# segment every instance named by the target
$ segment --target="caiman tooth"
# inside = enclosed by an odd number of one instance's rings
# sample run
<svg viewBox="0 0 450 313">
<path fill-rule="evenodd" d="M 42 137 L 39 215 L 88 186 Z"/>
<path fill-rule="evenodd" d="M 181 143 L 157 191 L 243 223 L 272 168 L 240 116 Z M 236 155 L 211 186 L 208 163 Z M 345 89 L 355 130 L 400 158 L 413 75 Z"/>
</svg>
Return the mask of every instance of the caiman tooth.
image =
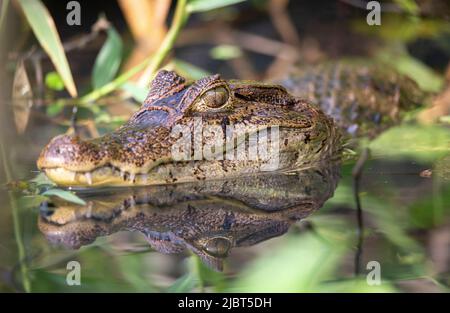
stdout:
<svg viewBox="0 0 450 313">
<path fill-rule="evenodd" d="M 130 173 L 129 175 L 130 181 L 134 183 L 135 181 L 135 177 L 136 177 L 135 173 Z"/>
<path fill-rule="evenodd" d="M 142 181 L 142 183 L 147 184 L 148 179 L 148 175 L 146 174 L 141 174 L 140 177 Z"/>
<path fill-rule="evenodd" d="M 70 177 L 72 181 L 75 181 L 77 173 L 76 172 L 72 172 L 71 175 L 71 177 Z"/>
<path fill-rule="evenodd" d="M 131 196 L 129 200 L 130 206 L 131 207 L 135 207 L 136 205 L 135 197 L 133 196 Z"/>
<path fill-rule="evenodd" d="M 86 172 L 85 174 L 85 178 L 88 184 L 91 185 L 92 185 L 92 174 L 90 172 Z"/>
<path fill-rule="evenodd" d="M 92 214 L 93 206 L 93 202 L 91 201 L 89 201 L 87 205 L 87 209 L 86 214 L 85 213 L 86 218 L 91 218 Z"/>
</svg>

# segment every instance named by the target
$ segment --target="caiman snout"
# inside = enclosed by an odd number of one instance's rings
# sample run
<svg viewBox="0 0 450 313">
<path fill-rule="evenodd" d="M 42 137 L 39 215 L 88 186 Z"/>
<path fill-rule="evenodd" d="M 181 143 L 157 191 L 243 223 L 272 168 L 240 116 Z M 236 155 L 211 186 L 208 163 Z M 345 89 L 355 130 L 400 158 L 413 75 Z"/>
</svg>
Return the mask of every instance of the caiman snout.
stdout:
<svg viewBox="0 0 450 313">
<path fill-rule="evenodd" d="M 88 141 L 84 141 L 75 135 L 59 135 L 51 140 L 47 146 L 42 151 L 37 161 L 38 168 L 46 173 L 49 178 L 63 185 L 70 185 L 77 181 L 85 181 L 86 184 L 92 184 L 91 171 L 105 164 L 106 152 L 98 145 Z"/>
</svg>

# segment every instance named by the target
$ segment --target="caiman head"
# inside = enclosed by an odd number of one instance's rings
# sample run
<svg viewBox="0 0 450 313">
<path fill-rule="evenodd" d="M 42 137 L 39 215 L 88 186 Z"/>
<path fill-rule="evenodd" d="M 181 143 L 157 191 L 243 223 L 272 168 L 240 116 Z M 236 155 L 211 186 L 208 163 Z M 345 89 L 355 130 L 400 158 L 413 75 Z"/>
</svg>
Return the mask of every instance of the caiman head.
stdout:
<svg viewBox="0 0 450 313">
<path fill-rule="evenodd" d="M 94 139 L 84 140 L 75 135 L 61 135 L 53 138 L 40 154 L 37 165 L 55 183 L 66 186 L 103 186 L 107 185 L 122 186 L 162 184 L 229 177 L 266 171 L 287 171 L 307 167 L 317 161 L 336 156 L 340 148 L 340 135 L 333 121 L 319 109 L 291 95 L 281 86 L 251 81 L 223 80 L 217 75 L 209 76 L 189 84 L 176 73 L 162 70 L 152 82 L 150 91 L 142 107 L 122 126 L 115 131 Z"/>
</svg>

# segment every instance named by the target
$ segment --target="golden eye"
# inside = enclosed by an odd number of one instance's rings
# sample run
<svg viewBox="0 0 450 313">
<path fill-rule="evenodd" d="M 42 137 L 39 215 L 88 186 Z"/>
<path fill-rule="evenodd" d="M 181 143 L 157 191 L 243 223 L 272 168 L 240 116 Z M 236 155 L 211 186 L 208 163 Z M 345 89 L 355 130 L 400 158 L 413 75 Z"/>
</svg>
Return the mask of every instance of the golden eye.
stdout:
<svg viewBox="0 0 450 313">
<path fill-rule="evenodd" d="M 228 100 L 229 96 L 228 91 L 225 87 L 218 87 L 207 91 L 203 94 L 201 98 L 204 104 L 209 107 L 212 108 L 218 108 L 226 104 Z"/>
<path fill-rule="evenodd" d="M 222 237 L 218 237 L 210 239 L 206 244 L 205 243 L 204 249 L 211 255 L 218 257 L 223 257 L 227 256 L 228 253 L 231 248 L 231 243 L 229 239 Z"/>
</svg>

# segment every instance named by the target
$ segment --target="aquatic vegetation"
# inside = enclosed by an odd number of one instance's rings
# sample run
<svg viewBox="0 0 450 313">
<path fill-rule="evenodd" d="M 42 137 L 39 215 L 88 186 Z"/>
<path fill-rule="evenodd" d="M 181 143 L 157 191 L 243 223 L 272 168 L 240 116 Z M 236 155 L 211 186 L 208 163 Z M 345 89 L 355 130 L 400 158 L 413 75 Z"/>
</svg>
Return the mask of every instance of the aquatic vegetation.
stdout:
<svg viewBox="0 0 450 313">
<path fill-rule="evenodd" d="M 323 18 L 312 3 L 289 2 L 289 8 L 276 1 L 197 0 L 162 1 L 157 5 L 135 8 L 115 7 L 90 15 L 91 25 L 81 25 L 76 37 L 60 19 L 67 13 L 42 0 L 31 1 L 19 0 L 16 7 L 8 1 L 2 1 L 0 28 L 16 27 L 25 33 L 14 38 L 7 32 L 1 32 L 0 58 L 6 66 L 0 73 L 10 84 L 0 84 L 1 96 L 12 93 L 13 99 L 3 98 L 1 142 L 1 172 L 5 188 L 0 189 L 2 249 L 0 267 L 11 280 L 0 280 L 0 290 L 36 292 L 61 291 L 215 292 L 226 291 L 346 292 L 449 291 L 449 252 L 450 198 L 449 165 L 450 143 L 446 69 L 449 58 L 449 23 L 441 17 L 442 9 L 424 8 L 417 1 L 393 1 L 392 12 L 383 15 L 381 27 L 366 25 L 366 11 L 343 2 L 320 1 L 326 12 L 341 12 L 345 18 L 330 13 Z M 330 171 L 312 168 L 286 176 L 245 179 L 244 175 L 233 180 L 154 186 L 149 189 L 118 189 L 79 190 L 60 187 L 36 172 L 35 163 L 39 152 L 50 138 L 67 131 L 67 135 L 78 134 L 84 138 L 98 137 L 123 125 L 146 99 L 149 84 L 160 69 L 173 70 L 190 82 L 218 72 L 226 79 L 277 81 L 298 65 L 313 66 L 356 57 L 379 61 L 383 70 L 395 70 L 413 79 L 426 96 L 403 114 L 392 108 L 386 116 L 366 115 L 372 122 L 357 140 L 347 139 L 342 165 Z M 331 103 L 342 86 L 334 86 L 340 82 L 351 84 L 353 76 L 335 79 L 341 71 L 330 70 L 323 81 L 323 88 L 309 86 Z M 82 272 L 81 285 L 68 286 L 66 278 L 68 261 L 79 261 Z M 354 165 L 365 148 L 371 149 L 359 178 L 359 194 L 354 194 Z M 139 23 L 130 18 L 137 10 L 155 18 Z M 354 108 L 348 105 L 346 126 L 352 130 Z M 357 100 L 370 100 L 369 94 L 355 93 Z M 378 281 L 372 272 L 379 264 L 381 273 Z M 355 196 L 361 201 L 362 213 L 356 209 Z M 376 84 L 375 94 L 390 84 Z M 421 118 L 433 109 L 429 118 Z"/>
</svg>

